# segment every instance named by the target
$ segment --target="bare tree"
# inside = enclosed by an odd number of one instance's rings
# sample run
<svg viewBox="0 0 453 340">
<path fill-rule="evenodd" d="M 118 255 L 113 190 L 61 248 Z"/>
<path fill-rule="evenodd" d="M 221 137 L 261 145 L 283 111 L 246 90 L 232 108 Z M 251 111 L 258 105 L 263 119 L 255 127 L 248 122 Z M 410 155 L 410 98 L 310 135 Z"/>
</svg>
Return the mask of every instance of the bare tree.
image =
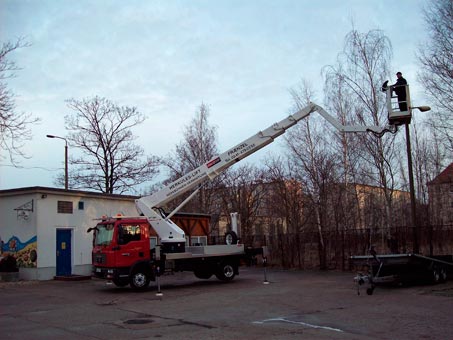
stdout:
<svg viewBox="0 0 453 340">
<path fill-rule="evenodd" d="M 392 49 L 390 41 L 381 30 L 372 30 L 363 34 L 354 29 L 346 36 L 343 52 L 339 54 L 337 66 L 327 66 L 324 71 L 328 82 L 346 87 L 351 111 L 349 119 L 362 125 L 374 125 L 385 126 L 387 122 L 387 114 L 385 106 L 385 98 L 380 90 L 382 82 L 389 74 L 389 66 L 392 56 Z M 365 152 L 361 154 L 363 162 L 359 165 L 363 179 L 367 178 L 367 184 L 376 185 L 382 189 L 386 204 L 384 211 L 385 221 L 385 227 L 389 228 L 392 224 L 391 211 L 392 211 L 393 191 L 396 185 L 396 180 L 398 152 L 395 146 L 395 135 L 388 134 L 380 138 L 367 134 L 357 134 L 361 149 Z"/>
<path fill-rule="evenodd" d="M 292 266 L 296 265 L 300 268 L 304 268 L 305 252 L 305 244 L 308 243 L 304 233 L 306 229 L 310 230 L 310 223 L 311 211 L 305 203 L 305 197 L 303 185 L 298 179 L 298 174 L 300 170 L 291 158 L 271 157 L 265 161 L 265 179 L 268 184 L 268 188 L 265 198 L 266 214 L 269 219 L 268 224 L 269 228 L 268 233 L 270 242 L 276 247 L 271 251 L 275 254 L 280 254 L 281 262 L 282 266 Z"/>
<path fill-rule="evenodd" d="M 70 174 L 71 188 L 94 189 L 106 193 L 123 193 L 132 189 L 136 186 L 152 179 L 158 172 L 158 161 L 156 157 L 147 157 L 146 160 L 141 160 L 144 154 L 143 148 L 132 143 L 135 138 L 131 129 L 144 121 L 144 116 L 138 112 L 135 107 L 121 107 L 104 98 L 97 97 L 81 100 L 71 99 L 67 101 L 68 105 L 74 112 L 66 116 L 66 127 L 70 132 L 68 138 L 73 145 L 81 150 L 83 156 L 77 157 L 71 157 L 70 162 L 72 170 Z"/>
<path fill-rule="evenodd" d="M 430 180 L 442 172 L 447 164 L 445 162 L 451 161 L 452 154 L 447 149 L 443 147 L 444 137 L 438 130 L 434 128 L 430 124 L 426 124 L 430 133 L 427 138 L 430 145 L 430 151 L 428 161 L 430 169 Z"/>
<path fill-rule="evenodd" d="M 231 169 L 222 176 L 222 182 L 224 186 L 222 193 L 222 199 L 223 203 L 222 207 L 224 215 L 228 216 L 232 212 L 238 212 L 239 218 L 241 237 L 244 243 L 251 244 L 251 237 L 255 232 L 254 228 L 260 224 L 256 222 L 260 219 L 259 218 L 264 216 L 263 211 L 268 185 L 263 180 L 263 170 L 254 165 L 247 164 Z"/>
<path fill-rule="evenodd" d="M 307 199 L 307 207 L 305 211 L 313 212 L 310 217 L 318 236 L 318 249 L 321 270 L 326 268 L 326 244 L 324 235 L 332 220 L 332 209 L 329 208 L 330 192 L 338 180 L 337 163 L 337 156 L 333 153 L 333 149 L 329 146 L 330 142 L 326 134 L 325 122 L 320 122 L 311 117 L 289 131 L 285 140 L 289 149 L 290 157 L 298 168 L 297 179 L 301 184 L 304 191 L 304 195 Z M 299 109 L 307 105 L 313 96 L 313 91 L 310 89 L 309 84 L 303 83 L 300 88 L 292 91 L 295 106 Z"/>
<path fill-rule="evenodd" d="M 3 43 L 0 48 L 0 152 L 0 160 L 8 159 L 13 165 L 17 165 L 18 158 L 27 158 L 27 156 L 23 151 L 23 147 L 25 142 L 32 139 L 30 126 L 40 120 L 39 118 L 33 118 L 31 114 L 27 113 L 21 113 L 17 112 L 13 93 L 8 89 L 6 80 L 14 77 L 14 72 L 19 70 L 15 62 L 8 59 L 9 55 L 17 49 L 30 46 L 28 43 L 24 42 L 20 37 L 16 42 L 12 43 L 11 42 Z"/>
<path fill-rule="evenodd" d="M 338 187 L 342 189 L 337 192 L 337 204 L 334 205 L 336 219 L 335 224 L 339 232 L 345 229 L 357 227 L 363 218 L 361 210 L 359 208 L 359 198 L 357 194 L 356 184 L 367 180 L 363 178 L 361 169 L 365 165 L 363 161 L 365 153 L 361 145 L 361 140 L 357 134 L 345 133 L 331 130 L 331 140 L 334 141 L 331 145 L 335 153 L 341 156 L 341 165 L 338 170 L 342 172 L 342 183 Z M 325 105 L 328 111 L 335 115 L 342 125 L 356 125 L 360 124 L 355 117 L 357 117 L 357 105 L 354 105 L 353 92 L 350 87 L 345 84 L 346 79 L 342 75 L 342 71 L 334 72 L 327 66 L 324 73 L 325 77 L 324 93 L 325 95 Z M 338 65 L 339 69 L 341 70 L 342 65 Z"/>
<path fill-rule="evenodd" d="M 217 142 L 216 127 L 209 125 L 209 117 L 210 111 L 208 105 L 202 103 L 199 107 L 194 118 L 191 120 L 190 124 L 185 127 L 183 133 L 184 138 L 176 147 L 174 154 L 164 159 L 164 163 L 170 171 L 168 181 L 169 182 L 173 181 L 210 160 L 218 153 Z M 213 213 L 212 208 L 212 201 L 211 197 L 215 191 L 211 189 L 218 185 L 220 179 L 215 179 L 214 182 L 206 183 L 193 200 L 186 205 L 185 210 L 190 211 L 206 213 Z M 175 204 L 181 201 L 183 197 L 173 202 Z"/>
<path fill-rule="evenodd" d="M 295 234 L 303 231 L 306 223 L 307 212 L 305 210 L 303 204 L 304 198 L 302 184 L 295 179 L 298 177 L 298 169 L 290 159 L 284 159 L 280 157 L 274 157 L 266 160 L 265 180 L 269 183 L 270 189 L 266 198 L 266 203 L 268 214 L 272 219 L 283 219 L 285 222 L 286 230 L 279 230 L 280 234 L 284 232 L 291 234 Z"/>
<path fill-rule="evenodd" d="M 419 74 L 419 78 L 424 83 L 424 88 L 437 105 L 438 110 L 431 121 L 434 127 L 440 131 L 444 137 L 444 146 L 450 150 L 450 155 L 453 151 L 453 47 L 453 2 L 450 0 L 431 0 L 424 11 L 425 23 L 429 33 L 430 39 L 421 45 L 418 54 L 418 58 L 422 66 L 422 70 Z"/>
<path fill-rule="evenodd" d="M 428 193 L 427 184 L 436 174 L 431 166 L 432 164 L 430 160 L 432 154 L 437 153 L 433 149 L 435 146 L 429 138 L 429 130 L 420 129 L 419 123 L 412 119 L 412 124 L 413 133 L 411 137 L 411 141 L 413 152 L 413 162 L 417 193 L 416 195 L 419 199 L 421 203 L 428 204 Z"/>
<path fill-rule="evenodd" d="M 444 139 L 437 129 L 430 124 L 425 122 L 421 122 L 413 118 L 411 124 L 413 133 L 411 135 L 412 155 L 414 173 L 417 202 L 416 215 L 419 227 L 425 228 L 429 225 L 430 221 L 428 209 L 429 199 L 429 194 L 428 183 L 438 175 L 444 168 L 445 162 L 451 158 L 450 152 L 443 146 Z M 409 188 L 408 178 L 406 176 L 406 168 L 402 165 L 402 176 L 405 182 L 406 188 Z"/>
<path fill-rule="evenodd" d="M 347 83 L 347 77 L 343 77 L 343 65 L 339 64 L 337 69 L 333 70 L 331 66 L 325 67 L 323 71 L 325 82 L 324 86 L 325 106 L 328 111 L 335 116 L 342 125 L 359 125 L 361 123 L 357 117 L 361 115 L 362 106 L 357 104 L 355 99 L 354 92 Z M 332 143 L 332 147 L 336 149 L 341 158 L 343 177 L 343 183 L 346 185 L 363 179 L 360 178 L 360 168 L 363 167 L 364 150 L 361 146 L 361 141 L 358 134 L 341 132 L 331 129 L 327 132 L 336 143 Z"/>
</svg>

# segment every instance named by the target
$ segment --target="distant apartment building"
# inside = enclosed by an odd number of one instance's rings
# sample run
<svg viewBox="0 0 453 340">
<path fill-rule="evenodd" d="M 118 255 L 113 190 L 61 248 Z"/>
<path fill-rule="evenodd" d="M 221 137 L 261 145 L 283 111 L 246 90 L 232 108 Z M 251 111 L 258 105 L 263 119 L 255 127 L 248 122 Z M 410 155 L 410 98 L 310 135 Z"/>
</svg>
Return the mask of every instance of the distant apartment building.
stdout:
<svg viewBox="0 0 453 340">
<path fill-rule="evenodd" d="M 449 164 L 438 176 L 428 183 L 429 205 L 430 225 L 436 226 L 453 225 L 453 163 Z"/>
<path fill-rule="evenodd" d="M 243 188 L 247 193 L 236 190 L 237 196 L 248 197 L 238 204 L 227 212 L 222 212 L 219 217 L 219 234 L 223 235 L 230 227 L 231 222 L 229 213 L 238 212 L 239 229 L 242 237 L 266 235 L 294 234 L 319 230 L 317 223 L 321 223 L 323 231 L 363 229 L 378 229 L 385 230 L 389 227 L 405 226 L 410 220 L 410 195 L 408 191 L 395 190 L 387 191 L 391 197 L 391 212 L 387 208 L 384 189 L 376 186 L 353 183 L 347 185 L 341 184 L 331 184 L 322 203 L 315 202 L 303 192 L 302 183 L 293 180 L 288 181 L 260 183 L 248 188 Z M 318 209 L 318 215 L 314 214 L 314 209 Z"/>
</svg>

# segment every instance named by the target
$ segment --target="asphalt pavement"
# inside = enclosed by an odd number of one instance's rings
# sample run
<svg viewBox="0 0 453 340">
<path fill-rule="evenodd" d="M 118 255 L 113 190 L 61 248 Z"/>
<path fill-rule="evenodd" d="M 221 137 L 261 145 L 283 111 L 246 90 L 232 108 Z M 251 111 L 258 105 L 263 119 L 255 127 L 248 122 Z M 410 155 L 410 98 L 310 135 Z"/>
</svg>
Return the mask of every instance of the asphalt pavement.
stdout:
<svg viewBox="0 0 453 340">
<path fill-rule="evenodd" d="M 0 333 L 2 339 L 46 339 L 173 339 L 402 339 L 453 339 L 453 281 L 433 286 L 395 287 L 377 287 L 373 295 L 367 295 L 362 288 L 359 296 L 353 281 L 354 273 L 332 272 L 268 270 L 265 278 L 262 268 L 240 268 L 240 274 L 230 283 L 219 282 L 215 277 L 208 280 L 199 280 L 190 273 L 180 273 L 161 277 L 161 297 L 157 293 L 157 285 L 152 283 L 147 291 L 138 293 L 128 288 L 118 288 L 99 280 L 73 281 L 28 281 L 0 283 Z"/>
</svg>

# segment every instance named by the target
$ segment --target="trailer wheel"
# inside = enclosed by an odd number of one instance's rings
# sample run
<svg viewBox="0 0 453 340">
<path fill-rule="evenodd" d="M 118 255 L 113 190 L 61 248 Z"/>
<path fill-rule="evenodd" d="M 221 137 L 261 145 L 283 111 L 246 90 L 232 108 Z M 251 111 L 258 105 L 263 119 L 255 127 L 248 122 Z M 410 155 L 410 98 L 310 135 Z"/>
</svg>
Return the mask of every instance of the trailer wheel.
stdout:
<svg viewBox="0 0 453 340">
<path fill-rule="evenodd" d="M 133 273 L 130 278 L 130 286 L 135 290 L 143 290 L 147 288 L 149 284 L 150 280 L 150 276 L 145 270 L 141 269 L 136 269 Z"/>
<path fill-rule="evenodd" d="M 215 274 L 218 279 L 222 281 L 228 282 L 232 280 L 235 276 L 235 267 L 230 263 L 222 263 L 218 268 L 217 273 Z"/>
<path fill-rule="evenodd" d="M 237 235 L 234 231 L 230 231 L 225 234 L 225 243 L 228 245 L 232 245 L 237 244 L 238 239 Z"/>
<path fill-rule="evenodd" d="M 439 283 L 440 281 L 441 276 L 440 275 L 440 270 L 436 267 L 435 266 L 432 270 L 431 275 L 432 283 L 435 284 Z"/>
</svg>

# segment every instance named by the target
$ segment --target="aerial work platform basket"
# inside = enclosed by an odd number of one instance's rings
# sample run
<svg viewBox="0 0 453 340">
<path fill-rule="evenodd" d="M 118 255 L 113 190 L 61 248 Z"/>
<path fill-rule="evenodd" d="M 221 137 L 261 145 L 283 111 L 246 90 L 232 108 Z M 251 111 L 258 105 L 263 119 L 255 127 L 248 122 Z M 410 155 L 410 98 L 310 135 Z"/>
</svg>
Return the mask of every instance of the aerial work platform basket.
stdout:
<svg viewBox="0 0 453 340">
<path fill-rule="evenodd" d="M 398 125 L 409 124 L 411 120 L 412 115 L 411 111 L 411 107 L 409 85 L 391 85 L 386 88 L 386 96 L 388 115 L 389 124 Z M 395 93 L 401 90 L 402 87 L 404 91 L 402 97 L 400 94 L 400 99 Z"/>
</svg>

